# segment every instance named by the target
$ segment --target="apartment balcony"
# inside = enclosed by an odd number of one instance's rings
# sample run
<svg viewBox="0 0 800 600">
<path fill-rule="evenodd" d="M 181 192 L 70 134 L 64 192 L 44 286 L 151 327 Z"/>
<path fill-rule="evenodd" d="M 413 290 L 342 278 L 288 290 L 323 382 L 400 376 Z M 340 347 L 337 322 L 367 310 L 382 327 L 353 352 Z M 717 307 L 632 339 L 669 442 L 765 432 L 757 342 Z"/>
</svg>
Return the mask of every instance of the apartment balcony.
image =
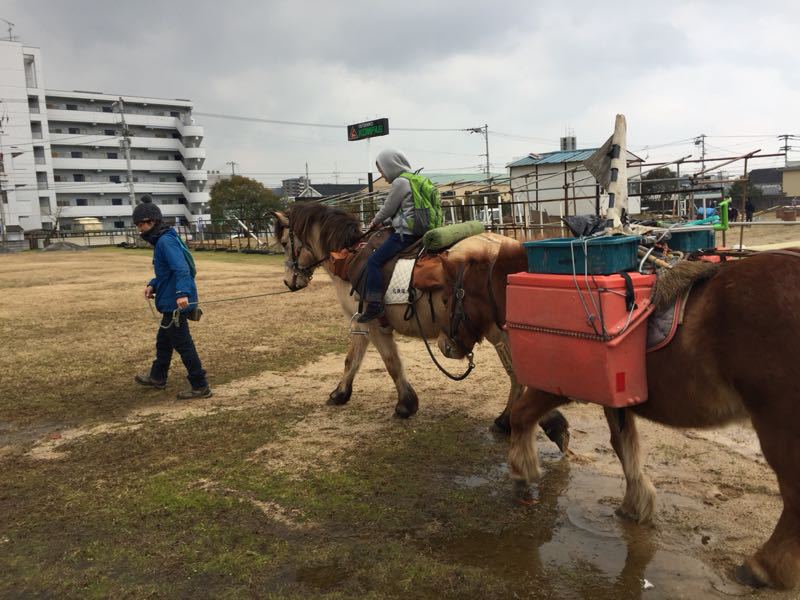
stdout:
<svg viewBox="0 0 800 600">
<path fill-rule="evenodd" d="M 122 205 L 83 206 L 69 206 L 61 207 L 60 217 L 65 218 L 92 217 L 127 217 L 131 216 L 133 208 L 127 202 Z M 175 217 L 179 216 L 188 218 L 192 216 L 186 205 L 178 204 L 172 204 L 168 205 L 159 205 L 160 210 L 165 217 Z"/>
<path fill-rule="evenodd" d="M 177 151 L 186 159 L 205 159 L 206 155 L 205 148 L 188 148 L 183 145 L 180 139 L 170 138 L 162 138 L 139 136 L 131 136 L 131 147 L 135 149 Z M 85 134 L 78 140 L 81 146 L 88 147 L 111 148 L 119 149 L 119 137 L 113 137 L 101 134 L 90 136 Z M 51 133 L 49 137 L 51 145 L 74 145 L 76 141 L 75 134 L 61 134 Z"/>
<path fill-rule="evenodd" d="M 137 173 L 144 172 L 159 174 L 168 174 L 173 177 L 178 174 L 182 175 L 186 181 L 207 181 L 207 172 L 203 170 L 191 170 L 186 168 L 182 162 L 173 160 L 131 160 L 131 170 Z M 53 161 L 53 169 L 75 171 L 87 170 L 98 171 L 127 171 L 126 160 L 122 159 L 66 158 L 55 157 Z"/>
<path fill-rule="evenodd" d="M 177 129 L 184 136 L 204 137 L 204 131 L 202 126 L 185 124 L 182 119 L 174 117 L 136 114 L 125 113 L 125 119 L 128 125 L 155 128 Z M 48 120 L 52 122 L 83 123 L 117 125 L 120 121 L 120 115 L 116 113 L 110 113 L 90 111 L 55 109 L 48 109 Z"/>
<path fill-rule="evenodd" d="M 208 191 L 201 192 L 185 192 L 184 195 L 188 200 L 191 204 L 204 203 L 208 203 L 210 200 L 210 195 Z"/>
<path fill-rule="evenodd" d="M 128 185 L 124 182 L 119 183 L 107 182 L 85 181 L 87 182 L 55 182 L 55 193 L 86 194 L 105 194 L 128 195 Z M 179 182 L 134 182 L 134 191 L 137 195 L 142 194 L 152 195 L 167 194 L 174 195 L 179 194 L 188 195 L 188 191 L 184 184 Z"/>
</svg>

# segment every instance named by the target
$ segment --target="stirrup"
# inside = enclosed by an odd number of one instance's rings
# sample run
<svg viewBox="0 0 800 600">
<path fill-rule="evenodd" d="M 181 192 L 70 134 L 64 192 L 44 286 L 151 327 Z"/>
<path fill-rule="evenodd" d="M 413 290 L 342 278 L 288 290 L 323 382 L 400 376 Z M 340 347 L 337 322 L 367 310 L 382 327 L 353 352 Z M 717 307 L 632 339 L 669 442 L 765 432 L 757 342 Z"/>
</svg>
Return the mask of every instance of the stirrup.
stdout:
<svg viewBox="0 0 800 600">
<path fill-rule="evenodd" d="M 369 329 L 359 329 L 357 325 L 357 320 L 361 315 L 361 313 L 357 312 L 350 319 L 349 331 L 349 335 L 369 335 Z"/>
</svg>

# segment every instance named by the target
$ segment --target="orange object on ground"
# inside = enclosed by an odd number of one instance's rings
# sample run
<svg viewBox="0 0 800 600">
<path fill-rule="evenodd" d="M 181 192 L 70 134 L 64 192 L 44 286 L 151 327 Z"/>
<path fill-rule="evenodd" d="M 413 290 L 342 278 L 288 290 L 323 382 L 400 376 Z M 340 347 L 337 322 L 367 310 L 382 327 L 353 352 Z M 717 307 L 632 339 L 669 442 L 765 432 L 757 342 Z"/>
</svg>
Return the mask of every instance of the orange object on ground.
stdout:
<svg viewBox="0 0 800 600">
<path fill-rule="evenodd" d="M 583 276 L 518 273 L 509 276 L 507 291 L 507 329 L 510 341 L 512 360 L 518 381 L 533 388 L 613 407 L 624 407 L 647 400 L 646 355 L 647 318 L 653 309 L 650 299 L 656 276 L 629 273 L 630 287 L 622 275 Z"/>
</svg>

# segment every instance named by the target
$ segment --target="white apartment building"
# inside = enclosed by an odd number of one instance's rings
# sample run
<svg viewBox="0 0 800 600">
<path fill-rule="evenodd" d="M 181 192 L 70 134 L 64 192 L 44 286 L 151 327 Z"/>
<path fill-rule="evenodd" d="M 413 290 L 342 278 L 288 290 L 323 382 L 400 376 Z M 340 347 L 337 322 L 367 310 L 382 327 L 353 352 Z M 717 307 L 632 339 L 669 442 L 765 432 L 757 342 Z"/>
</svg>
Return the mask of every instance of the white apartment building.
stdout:
<svg viewBox="0 0 800 600">
<path fill-rule="evenodd" d="M 148 195 L 161 209 L 167 222 L 186 223 L 195 221 L 208 212 L 207 174 L 204 168 L 203 127 L 194 124 L 191 101 L 122 95 L 121 113 L 118 95 L 86 91 L 69 91 L 45 89 L 40 49 L 10 41 L 0 41 L 0 119 L 5 115 L 0 130 L 0 151 L 3 155 L 3 172 L 0 176 L 2 195 L 0 215 L 8 240 L 22 239 L 25 231 L 52 228 L 56 217 L 64 230 L 82 228 L 88 221 L 105 230 L 131 226 L 131 204 L 121 122 L 123 115 L 129 132 L 133 189 L 136 203 Z"/>
</svg>

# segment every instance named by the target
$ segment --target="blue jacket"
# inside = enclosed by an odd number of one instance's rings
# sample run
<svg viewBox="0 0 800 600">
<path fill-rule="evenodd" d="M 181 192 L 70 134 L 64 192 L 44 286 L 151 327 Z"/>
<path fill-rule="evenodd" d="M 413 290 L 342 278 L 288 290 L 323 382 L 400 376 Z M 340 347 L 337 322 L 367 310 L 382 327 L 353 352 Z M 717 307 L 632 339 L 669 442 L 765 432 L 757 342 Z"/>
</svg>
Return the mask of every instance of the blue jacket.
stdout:
<svg viewBox="0 0 800 600">
<path fill-rule="evenodd" d="M 157 310 L 162 313 L 172 313 L 177 307 L 177 298 L 187 296 L 191 305 L 184 312 L 194 309 L 197 305 L 198 299 L 197 289 L 176 231 L 170 228 L 159 237 L 154 248 L 153 261 L 155 276 L 148 284 L 155 289 Z"/>
</svg>

